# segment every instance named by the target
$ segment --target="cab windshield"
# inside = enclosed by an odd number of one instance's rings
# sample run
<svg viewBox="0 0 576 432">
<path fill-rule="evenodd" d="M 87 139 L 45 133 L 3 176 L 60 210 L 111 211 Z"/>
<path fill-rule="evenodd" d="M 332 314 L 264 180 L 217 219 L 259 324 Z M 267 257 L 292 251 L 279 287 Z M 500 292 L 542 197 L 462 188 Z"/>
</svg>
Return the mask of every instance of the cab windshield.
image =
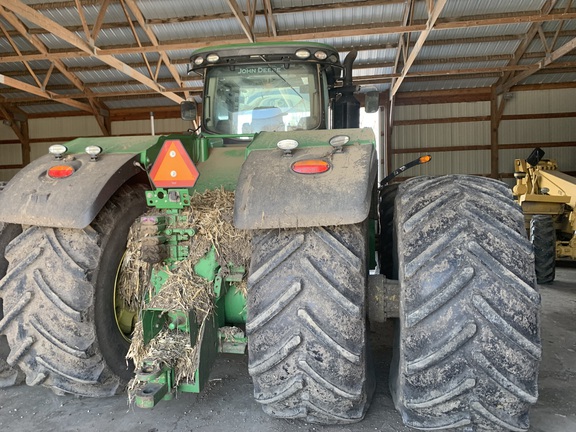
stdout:
<svg viewBox="0 0 576 432">
<path fill-rule="evenodd" d="M 254 65 L 212 68 L 207 71 L 204 104 L 204 129 L 213 133 L 224 134 L 250 134 L 262 131 L 285 131 L 317 128 L 320 124 L 321 116 L 321 106 L 317 66 L 310 64 L 264 64 Z"/>
</svg>

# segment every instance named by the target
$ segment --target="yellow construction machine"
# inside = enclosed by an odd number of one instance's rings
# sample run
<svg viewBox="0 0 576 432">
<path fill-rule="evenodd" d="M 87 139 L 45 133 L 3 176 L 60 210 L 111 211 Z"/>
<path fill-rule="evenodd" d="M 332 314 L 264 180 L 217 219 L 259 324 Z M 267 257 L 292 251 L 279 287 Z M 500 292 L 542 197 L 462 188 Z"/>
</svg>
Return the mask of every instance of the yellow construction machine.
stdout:
<svg viewBox="0 0 576 432">
<path fill-rule="evenodd" d="M 557 258 L 567 258 L 576 259 L 576 178 L 558 171 L 558 165 L 555 160 L 543 159 L 545 152 L 537 147 L 526 160 L 516 159 L 514 164 L 516 184 L 513 189 L 515 197 L 522 208 L 525 218 L 526 227 L 529 231 L 530 238 L 534 246 L 537 281 L 541 284 L 553 282 L 555 275 L 555 264 Z"/>
</svg>

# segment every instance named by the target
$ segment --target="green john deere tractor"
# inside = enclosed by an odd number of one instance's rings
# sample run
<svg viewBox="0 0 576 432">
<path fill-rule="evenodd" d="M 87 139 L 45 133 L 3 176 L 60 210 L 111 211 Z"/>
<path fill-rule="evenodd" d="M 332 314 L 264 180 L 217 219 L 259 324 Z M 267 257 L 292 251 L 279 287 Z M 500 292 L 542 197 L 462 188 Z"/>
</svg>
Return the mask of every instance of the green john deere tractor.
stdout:
<svg viewBox="0 0 576 432">
<path fill-rule="evenodd" d="M 394 402 L 406 425 L 420 430 L 529 430 L 528 409 L 537 400 L 537 377 L 541 352 L 539 326 L 539 294 L 536 289 L 532 246 L 525 236 L 524 219 L 507 186 L 494 180 L 464 175 L 413 178 L 398 185 L 378 184 L 375 137 L 371 129 L 359 129 L 359 106 L 352 81 L 353 52 L 341 63 L 334 48 L 316 43 L 281 43 L 210 47 L 193 52 L 189 71 L 205 77 L 200 129 L 185 134 L 156 137 L 77 138 L 19 171 L 0 194 L 2 270 L 0 285 L 3 313 L 0 329 L 11 347 L 6 363 L 25 374 L 27 385 L 43 385 L 57 392 L 86 396 L 109 396 L 123 390 L 131 379 L 137 406 L 149 407 L 179 391 L 201 392 L 217 352 L 248 352 L 248 370 L 254 381 L 254 397 L 271 416 L 328 424 L 359 422 L 368 410 L 374 386 L 369 350 L 368 321 L 394 320 L 396 330 L 390 382 Z M 203 192 L 216 190 L 235 191 L 233 223 L 237 232 L 251 234 L 250 264 L 222 258 L 216 238 L 203 250 L 195 240 L 204 232 L 195 225 L 203 213 L 195 203 Z M 137 331 L 145 348 L 161 335 L 170 340 L 183 335 L 194 361 L 192 373 L 182 377 L 180 365 L 149 356 L 131 366 L 125 358 Z M 122 306 L 118 285 L 126 263 L 136 255 L 153 268 L 135 273 L 143 287 L 137 309 Z M 210 286 L 210 307 L 203 309 L 181 301 L 197 284 Z M 175 301 L 157 301 L 173 275 L 179 275 Z M 182 107 L 184 118 L 196 118 L 196 106 L 186 102 Z"/>
</svg>

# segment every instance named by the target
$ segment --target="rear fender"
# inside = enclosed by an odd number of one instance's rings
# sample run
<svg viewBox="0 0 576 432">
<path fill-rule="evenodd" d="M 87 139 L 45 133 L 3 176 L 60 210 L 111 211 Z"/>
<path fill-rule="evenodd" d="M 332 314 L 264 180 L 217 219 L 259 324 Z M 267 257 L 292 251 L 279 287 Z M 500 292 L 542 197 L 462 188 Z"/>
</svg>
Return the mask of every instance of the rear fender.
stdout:
<svg viewBox="0 0 576 432">
<path fill-rule="evenodd" d="M 259 134 L 249 149 L 249 153 L 242 167 L 236 190 L 234 217 L 235 227 L 242 229 L 268 229 L 353 224 L 361 222 L 369 216 L 373 189 L 377 176 L 377 160 L 374 133 L 369 129 L 346 129 L 341 130 L 313 131 Z M 331 169 L 323 174 L 299 174 L 292 171 L 291 166 L 295 161 L 320 158 L 329 161 Z M 271 144 L 286 138 L 296 139 L 300 144 L 291 156 L 284 156 L 282 151 Z M 328 142 L 334 135 L 348 135 L 350 139 L 341 152 L 335 152 Z"/>
<path fill-rule="evenodd" d="M 139 154 L 104 154 L 96 161 L 91 161 L 87 154 L 68 155 L 63 161 L 55 161 L 54 157 L 47 155 L 32 162 L 19 172 L 6 186 L 0 197 L 0 221 L 23 225 L 33 225 L 63 228 L 83 228 L 89 225 L 104 205 L 117 189 L 141 171 L 134 163 L 138 160 Z M 47 175 L 47 170 L 58 163 L 72 166 L 76 170 L 69 178 L 53 179 Z"/>
<path fill-rule="evenodd" d="M 52 155 L 47 155 L 34 161 L 21 170 L 6 186 L 0 197 L 0 221 L 25 225 L 34 225 L 61 228 L 83 228 L 89 225 L 112 195 L 124 184 L 138 174 L 143 174 L 143 167 L 148 169 L 157 156 L 165 140 L 179 140 L 195 161 L 205 156 L 206 151 L 199 151 L 202 143 L 193 135 L 170 135 L 168 136 L 134 136 L 78 138 L 65 144 L 67 151 L 62 160 L 58 161 Z M 70 177 L 58 179 L 50 178 L 47 174 L 48 169 L 55 165 L 68 165 L 73 167 L 75 171 Z M 84 150 L 88 146 L 99 146 L 103 150 L 96 160 L 91 160 Z"/>
</svg>

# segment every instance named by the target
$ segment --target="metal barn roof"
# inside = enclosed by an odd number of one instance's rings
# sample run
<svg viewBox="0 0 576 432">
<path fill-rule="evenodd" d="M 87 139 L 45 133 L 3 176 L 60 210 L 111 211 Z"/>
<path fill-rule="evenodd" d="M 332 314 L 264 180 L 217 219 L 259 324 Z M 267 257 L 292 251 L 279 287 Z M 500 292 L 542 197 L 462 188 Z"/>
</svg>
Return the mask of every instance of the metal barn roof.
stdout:
<svg viewBox="0 0 576 432">
<path fill-rule="evenodd" d="M 151 107 L 176 107 L 181 100 L 199 97 L 201 83 L 196 76 L 188 77 L 186 72 L 190 54 L 194 49 L 215 44 L 303 40 L 332 44 L 344 54 L 353 49 L 358 50 L 355 73 L 358 82 L 366 90 L 378 89 L 391 98 L 424 92 L 461 93 L 463 89 L 495 89 L 499 94 L 519 87 L 531 88 L 576 87 L 576 5 L 570 0 L 357 0 L 352 1 L 322 0 L 72 0 L 0 0 L 0 117 L 8 118 L 16 114 L 33 117 L 85 112 L 92 115 L 113 114 L 115 110 L 149 111 Z"/>
</svg>

